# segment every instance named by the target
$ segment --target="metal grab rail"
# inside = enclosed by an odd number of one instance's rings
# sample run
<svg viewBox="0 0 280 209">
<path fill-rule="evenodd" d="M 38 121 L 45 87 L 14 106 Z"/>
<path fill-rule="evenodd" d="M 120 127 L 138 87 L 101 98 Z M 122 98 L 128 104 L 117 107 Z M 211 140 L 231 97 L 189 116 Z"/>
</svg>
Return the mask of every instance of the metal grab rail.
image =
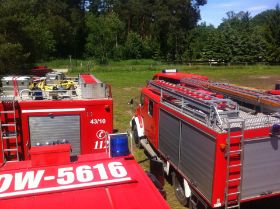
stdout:
<svg viewBox="0 0 280 209">
<path fill-rule="evenodd" d="M 233 118 L 238 117 L 239 113 L 238 104 L 228 99 L 223 99 L 212 96 L 207 94 L 199 93 L 192 89 L 187 88 L 179 85 L 172 84 L 159 80 L 153 80 L 148 82 L 148 87 L 153 89 L 159 93 L 161 97 L 161 101 L 173 106 L 184 113 L 189 115 L 193 117 L 211 127 L 218 127 L 221 131 L 226 126 L 225 123 L 224 118 Z M 219 107 L 222 103 L 223 108 Z"/>
<path fill-rule="evenodd" d="M 44 91 L 40 90 L 36 90 L 24 89 L 22 90 L 21 90 L 19 95 L 21 100 L 44 100 L 42 99 L 51 100 L 55 98 L 53 97 L 64 97 L 72 99 L 73 97 L 77 97 L 78 95 L 76 91 L 76 89 L 72 90 L 46 90 Z M 27 95 L 24 95 L 25 94 Z"/>
</svg>

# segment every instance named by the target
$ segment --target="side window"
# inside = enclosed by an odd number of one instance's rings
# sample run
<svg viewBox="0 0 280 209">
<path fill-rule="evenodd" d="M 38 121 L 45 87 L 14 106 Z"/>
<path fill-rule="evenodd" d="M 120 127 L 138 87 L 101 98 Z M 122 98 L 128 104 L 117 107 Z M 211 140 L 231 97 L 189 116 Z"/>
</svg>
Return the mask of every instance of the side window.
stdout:
<svg viewBox="0 0 280 209">
<path fill-rule="evenodd" d="M 140 105 L 143 106 L 144 102 L 144 95 L 142 93 L 140 96 Z"/>
<path fill-rule="evenodd" d="M 179 81 L 181 80 L 172 78 L 164 77 L 159 77 L 160 80 L 163 80 L 167 82 L 175 84 L 179 84 L 181 82 Z"/>
<path fill-rule="evenodd" d="M 153 116 L 153 101 L 151 100 L 149 100 L 148 107 L 148 114 L 151 116 Z"/>
</svg>

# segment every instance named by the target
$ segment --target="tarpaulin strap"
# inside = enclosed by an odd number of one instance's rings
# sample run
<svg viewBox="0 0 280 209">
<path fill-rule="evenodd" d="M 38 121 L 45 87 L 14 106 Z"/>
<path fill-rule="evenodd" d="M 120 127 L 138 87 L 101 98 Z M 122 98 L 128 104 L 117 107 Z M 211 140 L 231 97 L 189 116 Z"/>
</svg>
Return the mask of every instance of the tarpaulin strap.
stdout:
<svg viewBox="0 0 280 209">
<path fill-rule="evenodd" d="M 13 80 L 14 92 L 14 96 L 18 96 L 18 91 L 17 78 L 19 77 L 13 77 L 12 80 Z"/>
</svg>

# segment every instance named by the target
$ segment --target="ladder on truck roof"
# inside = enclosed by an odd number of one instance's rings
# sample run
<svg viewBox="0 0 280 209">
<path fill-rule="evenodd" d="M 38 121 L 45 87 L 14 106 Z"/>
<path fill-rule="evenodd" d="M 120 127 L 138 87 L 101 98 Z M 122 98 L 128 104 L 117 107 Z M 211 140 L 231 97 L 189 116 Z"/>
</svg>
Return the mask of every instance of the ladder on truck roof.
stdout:
<svg viewBox="0 0 280 209">
<path fill-rule="evenodd" d="M 262 110 L 265 107 L 271 111 L 271 112 L 275 112 L 280 110 L 280 96 L 278 95 L 271 95 L 261 91 L 257 90 L 250 89 L 229 84 L 216 82 L 206 81 L 200 79 L 192 78 L 184 78 L 179 81 L 183 84 L 196 88 L 199 88 L 208 89 L 230 97 L 238 101 L 255 105 L 259 106 Z"/>
<path fill-rule="evenodd" d="M 19 147 L 18 140 L 17 123 L 16 110 L 16 106 L 17 100 L 15 100 L 15 97 L 2 96 L 1 101 L 3 106 L 3 110 L 0 111 L 0 134 L 1 146 L 3 157 L 4 162 L 11 161 L 19 161 Z"/>
<path fill-rule="evenodd" d="M 186 84 L 184 85 L 190 86 L 194 88 L 201 89 L 207 89 L 207 87 L 213 83 L 214 82 L 212 82 L 208 80 L 204 80 L 197 78 L 182 78 L 180 81 L 181 84 Z"/>
<path fill-rule="evenodd" d="M 263 105 L 274 106 L 280 108 L 280 97 L 276 95 L 270 95 L 266 93 L 259 91 L 245 88 L 228 84 L 218 83 L 214 83 L 210 85 L 209 84 L 208 88 L 215 91 L 225 94 L 239 100 L 244 102 L 248 101 L 260 105 L 260 107 L 265 106 Z"/>
<path fill-rule="evenodd" d="M 177 109 L 182 112 L 196 119 L 213 128 L 218 128 L 222 130 L 226 129 L 227 125 L 225 119 L 230 118 L 235 118 L 239 116 L 239 109 L 237 103 L 236 103 L 229 99 L 225 99 L 216 97 L 209 92 L 202 92 L 179 85 L 173 84 L 160 80 L 152 80 L 148 82 L 148 87 L 149 87 L 161 95 L 161 102 L 164 102 L 165 104 Z"/>
<path fill-rule="evenodd" d="M 243 151 L 245 123 L 244 119 L 240 118 L 230 119 L 227 122 L 227 133 L 226 146 L 225 155 L 227 160 L 226 165 L 226 172 L 225 193 L 225 209 L 240 209 L 240 205 L 242 188 L 242 179 L 243 157 Z M 233 135 L 232 132 L 237 133 L 237 135 Z M 237 131 L 236 127 L 240 127 Z"/>
</svg>

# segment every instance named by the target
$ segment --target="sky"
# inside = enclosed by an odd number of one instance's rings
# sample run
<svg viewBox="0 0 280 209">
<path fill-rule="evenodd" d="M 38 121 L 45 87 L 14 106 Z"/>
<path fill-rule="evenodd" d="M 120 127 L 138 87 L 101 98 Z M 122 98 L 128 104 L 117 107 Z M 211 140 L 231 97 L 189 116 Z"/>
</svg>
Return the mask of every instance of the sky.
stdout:
<svg viewBox="0 0 280 209">
<path fill-rule="evenodd" d="M 240 11 L 249 11 L 252 17 L 259 13 L 268 9 L 273 9 L 276 7 L 277 3 L 280 5 L 280 0 L 208 0 L 207 4 L 201 7 L 200 6 L 201 20 L 200 22 L 206 22 L 208 26 L 210 23 L 216 27 L 221 23 L 223 18 L 226 17 L 226 13 L 229 11 L 233 11 L 237 13 Z"/>
</svg>

